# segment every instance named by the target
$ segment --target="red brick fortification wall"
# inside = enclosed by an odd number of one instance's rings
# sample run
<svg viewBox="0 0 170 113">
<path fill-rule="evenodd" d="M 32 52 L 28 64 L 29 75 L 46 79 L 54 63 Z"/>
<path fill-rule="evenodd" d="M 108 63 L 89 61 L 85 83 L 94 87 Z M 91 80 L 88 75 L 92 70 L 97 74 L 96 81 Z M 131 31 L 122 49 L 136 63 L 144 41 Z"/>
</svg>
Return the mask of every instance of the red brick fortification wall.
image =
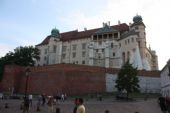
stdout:
<svg viewBox="0 0 170 113">
<path fill-rule="evenodd" d="M 5 91 L 12 92 L 12 90 L 18 91 L 16 90 L 18 89 L 20 84 L 17 83 L 20 83 L 20 78 L 23 73 L 24 68 L 16 65 L 6 65 L 4 69 L 4 72 L 2 81 L 0 83 L 0 91 Z"/>
<path fill-rule="evenodd" d="M 119 72 L 119 69 L 108 68 L 104 68 L 91 66 L 78 65 L 70 64 L 57 64 L 55 65 L 42 66 L 34 67 L 30 67 L 31 72 L 30 72 L 28 80 L 28 92 L 32 94 L 42 94 L 44 93 L 48 95 L 54 95 L 58 94 L 65 93 L 69 95 L 80 95 L 92 93 L 96 93 L 105 92 L 106 90 L 106 86 L 105 73 L 116 74 Z M 26 67 L 22 67 L 14 65 L 6 65 L 5 68 L 4 75 L 3 79 L 0 84 L 0 91 L 11 91 L 14 87 L 14 91 L 20 93 L 25 93 L 26 79 L 25 73 Z M 142 70 L 144 71 L 139 71 L 139 76 L 150 76 L 159 77 L 161 72 L 157 71 L 146 71 Z"/>
<path fill-rule="evenodd" d="M 103 68 L 95 67 L 83 66 L 79 65 L 67 64 L 57 64 L 59 65 L 54 65 L 44 66 L 34 67 L 30 68 L 31 72 L 29 75 L 28 82 L 28 92 L 32 94 L 40 94 L 44 93 L 48 95 L 54 95 L 58 94 L 65 93 L 69 95 L 80 95 L 92 93 L 96 93 L 105 92 L 105 87 L 106 89 L 105 82 L 105 71 Z M 25 87 L 26 77 L 24 72 L 26 68 L 17 66 L 9 67 L 11 66 L 6 66 L 5 69 L 4 78 L 2 82 L 3 90 L 8 90 L 10 86 L 11 87 L 14 87 L 16 91 L 20 93 L 24 93 L 25 91 Z M 20 70 L 18 71 L 15 70 Z"/>
</svg>

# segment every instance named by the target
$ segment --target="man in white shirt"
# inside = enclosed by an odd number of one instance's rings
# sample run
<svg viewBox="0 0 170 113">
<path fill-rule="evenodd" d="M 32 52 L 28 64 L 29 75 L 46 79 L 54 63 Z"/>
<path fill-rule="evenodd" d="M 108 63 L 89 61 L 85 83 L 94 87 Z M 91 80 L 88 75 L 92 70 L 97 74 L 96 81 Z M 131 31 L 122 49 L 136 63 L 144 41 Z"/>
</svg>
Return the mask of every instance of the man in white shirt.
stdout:
<svg viewBox="0 0 170 113">
<path fill-rule="evenodd" d="M 29 98 L 29 103 L 32 107 L 32 99 L 33 97 L 31 93 L 28 98 Z"/>
<path fill-rule="evenodd" d="M 83 104 L 83 100 L 84 99 L 80 98 L 78 100 L 78 105 L 76 113 L 85 113 L 85 106 Z"/>
</svg>

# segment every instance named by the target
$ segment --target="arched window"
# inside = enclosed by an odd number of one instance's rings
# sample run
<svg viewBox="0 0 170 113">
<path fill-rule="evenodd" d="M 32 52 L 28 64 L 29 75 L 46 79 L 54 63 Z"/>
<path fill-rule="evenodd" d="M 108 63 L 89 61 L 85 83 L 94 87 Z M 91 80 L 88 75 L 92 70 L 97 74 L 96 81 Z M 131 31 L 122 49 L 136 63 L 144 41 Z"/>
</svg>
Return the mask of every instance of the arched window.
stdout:
<svg viewBox="0 0 170 113">
<path fill-rule="evenodd" d="M 130 58 L 130 52 L 128 50 L 127 55 L 127 60 L 131 59 Z"/>
<path fill-rule="evenodd" d="M 125 63 L 125 52 L 122 53 L 122 59 L 124 65 Z"/>
</svg>

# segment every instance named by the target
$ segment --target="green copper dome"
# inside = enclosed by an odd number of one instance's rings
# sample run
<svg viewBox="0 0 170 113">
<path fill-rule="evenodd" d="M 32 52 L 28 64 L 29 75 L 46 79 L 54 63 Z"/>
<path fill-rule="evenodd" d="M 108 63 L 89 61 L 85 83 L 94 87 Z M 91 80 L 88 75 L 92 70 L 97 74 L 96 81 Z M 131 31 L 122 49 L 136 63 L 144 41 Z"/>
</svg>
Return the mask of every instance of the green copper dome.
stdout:
<svg viewBox="0 0 170 113">
<path fill-rule="evenodd" d="M 137 15 L 133 17 L 133 21 L 134 23 L 138 23 L 143 21 L 141 16 L 139 15 Z"/>
<path fill-rule="evenodd" d="M 55 37 L 59 37 L 60 35 L 59 30 L 55 28 L 51 30 L 51 36 Z"/>
</svg>

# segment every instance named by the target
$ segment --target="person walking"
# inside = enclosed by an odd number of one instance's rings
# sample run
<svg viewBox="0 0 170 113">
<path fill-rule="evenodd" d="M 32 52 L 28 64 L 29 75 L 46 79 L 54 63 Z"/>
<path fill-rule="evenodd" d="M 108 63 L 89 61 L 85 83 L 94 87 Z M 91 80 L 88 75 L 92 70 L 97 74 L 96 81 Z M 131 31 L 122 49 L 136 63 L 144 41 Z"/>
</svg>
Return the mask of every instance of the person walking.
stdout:
<svg viewBox="0 0 170 113">
<path fill-rule="evenodd" d="M 162 97 L 162 96 L 158 98 L 158 102 L 160 106 L 162 113 L 166 113 L 167 109 L 166 105 L 166 101 L 164 97 Z"/>
<path fill-rule="evenodd" d="M 76 113 L 85 113 L 85 106 L 83 104 L 84 102 L 82 98 L 78 98 L 77 105 L 78 103 L 78 107 L 77 108 Z"/>
<path fill-rule="evenodd" d="M 24 97 L 24 106 L 23 113 L 27 113 L 25 112 L 29 113 L 29 101 L 28 97 Z"/>
<path fill-rule="evenodd" d="M 76 113 L 77 112 L 78 102 L 78 98 L 75 98 L 74 102 L 75 106 L 74 105 L 73 113 Z"/>
<path fill-rule="evenodd" d="M 33 97 L 31 93 L 28 98 L 29 98 L 29 102 L 32 107 L 32 101 Z"/>
<path fill-rule="evenodd" d="M 44 106 L 46 102 L 46 98 L 44 94 L 42 96 L 42 105 Z"/>
<path fill-rule="evenodd" d="M 53 108 L 54 102 L 53 97 L 49 97 L 49 99 L 47 103 L 48 107 L 48 113 L 53 113 Z"/>
</svg>

